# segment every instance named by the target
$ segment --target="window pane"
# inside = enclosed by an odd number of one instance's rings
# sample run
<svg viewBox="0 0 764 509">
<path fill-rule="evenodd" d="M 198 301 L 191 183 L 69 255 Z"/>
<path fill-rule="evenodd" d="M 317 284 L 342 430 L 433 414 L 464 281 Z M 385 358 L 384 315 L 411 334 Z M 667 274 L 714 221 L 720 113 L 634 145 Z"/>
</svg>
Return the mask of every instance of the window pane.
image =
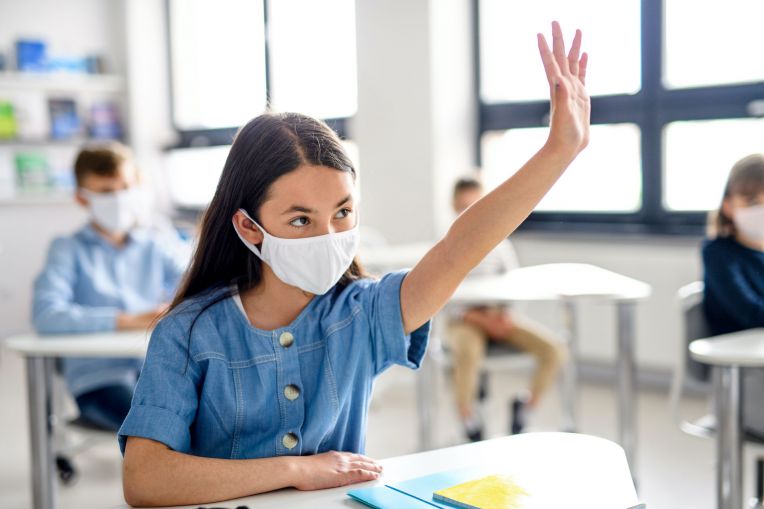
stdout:
<svg viewBox="0 0 764 509">
<path fill-rule="evenodd" d="M 728 0 L 724 2 L 673 0 L 665 0 L 665 40 L 664 83 L 667 88 L 692 87 L 758 81 L 764 80 L 764 59 L 760 53 L 764 45 L 764 32 L 761 25 L 764 18 L 764 3 L 760 0 Z"/>
<path fill-rule="evenodd" d="M 590 144 L 577 158 L 537 207 L 536 211 L 599 212 L 634 212 L 640 209 L 642 188 L 641 175 L 640 138 L 638 127 L 632 124 L 592 125 Z M 483 157 L 483 178 L 487 188 L 492 189 L 515 173 L 544 143 L 548 134 L 548 128 L 530 128 L 486 133 L 482 139 Z"/>
<path fill-rule="evenodd" d="M 264 110 L 266 102 L 266 94 L 263 11 L 261 2 L 248 0 L 170 0 L 170 11 L 174 121 L 180 129 L 234 127 L 241 125 Z"/>
<path fill-rule="evenodd" d="M 273 108 L 280 111 L 295 111 L 323 118 L 350 117 L 357 110 L 356 48 L 354 0 L 278 0 L 269 2 L 269 36 L 270 70 L 272 89 L 271 98 Z"/>
<path fill-rule="evenodd" d="M 641 79 L 640 62 L 640 0 L 625 0 L 609 2 L 598 0 L 550 0 L 520 3 L 503 0 L 480 0 L 480 34 L 481 97 L 487 103 L 544 99 L 548 97 L 548 86 L 538 53 L 536 34 L 541 32 L 550 40 L 551 20 L 559 20 L 569 42 L 576 28 L 583 30 L 583 49 L 593 55 L 587 74 L 587 87 L 592 95 L 627 94 L 639 92 Z"/>
<path fill-rule="evenodd" d="M 675 122 L 667 125 L 664 132 L 665 150 L 664 204 L 667 209 L 674 211 L 699 211 L 715 209 L 719 205 L 728 173 L 736 161 L 751 153 L 764 152 L 764 119 L 731 119 L 724 120 Z"/>
</svg>

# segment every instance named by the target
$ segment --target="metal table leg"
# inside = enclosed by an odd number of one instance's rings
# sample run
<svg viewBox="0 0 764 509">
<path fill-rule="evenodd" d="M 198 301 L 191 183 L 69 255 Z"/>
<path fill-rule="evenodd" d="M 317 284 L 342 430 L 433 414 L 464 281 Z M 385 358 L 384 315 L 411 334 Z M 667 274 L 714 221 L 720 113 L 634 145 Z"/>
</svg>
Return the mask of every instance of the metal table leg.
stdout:
<svg viewBox="0 0 764 509">
<path fill-rule="evenodd" d="M 31 465 L 33 497 L 33 509 L 56 509 L 57 503 L 52 447 L 50 375 L 53 369 L 53 360 L 48 358 L 34 357 L 28 357 L 26 363 L 29 406 L 29 417 L 31 448 Z"/>
<path fill-rule="evenodd" d="M 716 410 L 718 427 L 717 434 L 717 509 L 740 509 L 742 505 L 742 432 L 741 427 L 742 419 L 740 367 L 736 366 L 715 367 L 718 373 L 716 380 Z"/>
<path fill-rule="evenodd" d="M 636 325 L 635 316 L 635 302 L 618 302 L 617 307 L 617 330 L 618 340 L 617 363 L 618 380 L 617 386 L 619 421 L 619 443 L 624 449 L 632 474 L 636 482 L 636 457 L 637 441 L 635 420 L 636 416 L 636 371 L 634 351 L 635 329 Z"/>
<path fill-rule="evenodd" d="M 562 388 L 563 424 L 562 429 L 566 431 L 573 432 L 577 431 L 577 422 L 578 372 L 578 335 L 577 304 L 572 300 L 565 300 L 562 302 L 563 318 L 569 354 L 569 360 L 562 373 Z"/>
</svg>

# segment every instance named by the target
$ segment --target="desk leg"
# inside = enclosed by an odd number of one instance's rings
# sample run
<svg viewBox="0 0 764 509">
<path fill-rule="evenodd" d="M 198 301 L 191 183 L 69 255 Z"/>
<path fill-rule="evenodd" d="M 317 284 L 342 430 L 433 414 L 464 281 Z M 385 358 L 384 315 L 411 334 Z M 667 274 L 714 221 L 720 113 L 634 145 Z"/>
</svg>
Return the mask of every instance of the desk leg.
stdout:
<svg viewBox="0 0 764 509">
<path fill-rule="evenodd" d="M 29 408 L 29 418 L 31 445 L 31 465 L 33 497 L 33 509 L 55 509 L 57 505 L 53 457 L 52 448 L 50 375 L 53 370 L 52 359 L 37 357 L 27 357 L 27 377 Z"/>
<path fill-rule="evenodd" d="M 718 372 L 716 379 L 716 408 L 718 428 L 717 437 L 717 509 L 740 509 L 742 505 L 742 470 L 741 389 L 740 368 L 736 366 L 715 367 Z"/>
<path fill-rule="evenodd" d="M 566 300 L 562 302 L 563 310 L 563 318 L 567 340 L 567 345 L 569 353 L 569 359 L 562 372 L 562 387 L 563 423 L 562 428 L 564 431 L 577 432 L 577 408 L 578 386 L 578 333 L 577 306 L 575 302 L 571 300 Z"/>
<path fill-rule="evenodd" d="M 617 367 L 618 379 L 617 383 L 619 426 L 619 443 L 624 449 L 632 475 L 636 483 L 636 453 L 637 443 L 635 418 L 636 414 L 636 370 L 634 353 L 635 333 L 636 322 L 635 317 L 635 302 L 618 302 L 617 307 L 617 330 L 618 338 Z"/>
</svg>

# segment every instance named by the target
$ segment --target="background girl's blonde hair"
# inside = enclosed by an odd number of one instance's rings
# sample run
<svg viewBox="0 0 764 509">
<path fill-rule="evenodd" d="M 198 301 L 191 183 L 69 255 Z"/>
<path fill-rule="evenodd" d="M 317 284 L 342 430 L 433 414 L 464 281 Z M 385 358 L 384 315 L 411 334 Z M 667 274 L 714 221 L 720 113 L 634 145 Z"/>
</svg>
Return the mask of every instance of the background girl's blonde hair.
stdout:
<svg viewBox="0 0 764 509">
<path fill-rule="evenodd" d="M 738 161 L 732 168 L 726 183 L 721 203 L 718 209 L 709 213 L 707 228 L 707 233 L 710 238 L 735 236 L 736 231 L 733 219 L 727 216 L 723 210 L 724 201 L 732 195 L 754 196 L 764 192 L 764 154 L 752 154 Z"/>
</svg>

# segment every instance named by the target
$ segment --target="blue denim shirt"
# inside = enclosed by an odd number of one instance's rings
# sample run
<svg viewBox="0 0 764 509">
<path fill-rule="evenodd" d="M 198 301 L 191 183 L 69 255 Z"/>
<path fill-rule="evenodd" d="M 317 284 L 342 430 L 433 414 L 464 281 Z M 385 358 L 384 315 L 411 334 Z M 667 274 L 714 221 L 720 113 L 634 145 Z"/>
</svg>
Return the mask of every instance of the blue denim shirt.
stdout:
<svg viewBox="0 0 764 509">
<path fill-rule="evenodd" d="M 51 244 L 44 268 L 34 283 L 33 323 L 38 332 L 44 334 L 95 333 L 115 330 L 117 313 L 122 312 L 138 313 L 149 311 L 170 300 L 188 261 L 188 251 L 174 232 L 162 233 L 146 229 L 131 231 L 125 246 L 116 247 L 103 238 L 92 226 L 87 225 L 73 235 L 57 238 Z M 109 385 L 134 384 L 142 359 L 64 358 L 63 371 L 70 391 L 74 397 Z"/>
<path fill-rule="evenodd" d="M 122 452 L 129 435 L 160 441 L 174 450 L 199 456 L 236 459 L 315 454 L 331 450 L 363 452 L 367 415 L 374 377 L 395 363 L 417 369 L 425 354 L 430 322 L 408 336 L 404 333 L 400 303 L 400 288 L 406 272 L 388 274 L 380 280 L 363 279 L 314 297 L 291 324 L 271 331 L 254 328 L 235 302 L 230 289 L 219 290 L 187 301 L 162 320 L 154 330 L 130 411 L 118 433 Z M 190 321 L 198 316 L 189 339 Z"/>
</svg>

